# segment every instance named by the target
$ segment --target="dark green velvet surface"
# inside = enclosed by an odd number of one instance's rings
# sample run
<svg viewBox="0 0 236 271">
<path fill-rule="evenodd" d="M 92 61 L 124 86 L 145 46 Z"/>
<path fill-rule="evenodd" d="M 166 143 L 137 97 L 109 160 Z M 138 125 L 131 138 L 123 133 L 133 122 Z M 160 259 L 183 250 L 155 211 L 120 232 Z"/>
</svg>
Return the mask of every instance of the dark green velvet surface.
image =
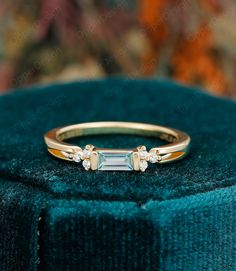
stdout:
<svg viewBox="0 0 236 271">
<path fill-rule="evenodd" d="M 36 270 L 37 265 L 41 270 L 199 270 L 236 270 L 236 231 L 235 227 L 236 207 L 235 203 L 236 165 L 236 140 L 236 102 L 220 99 L 170 82 L 120 79 L 111 79 L 101 81 L 55 85 L 35 88 L 24 91 L 19 90 L 0 98 L 0 130 L 1 134 L 0 149 L 0 270 Z M 159 166 L 150 166 L 145 173 L 129 172 L 87 172 L 79 165 L 58 160 L 48 155 L 42 138 L 44 133 L 51 128 L 74 123 L 105 120 L 115 120 L 145 122 L 169 126 L 188 132 L 193 140 L 190 155 L 184 160 L 171 164 Z M 97 146 L 118 147 L 134 147 L 141 145 L 153 146 L 157 143 L 152 139 L 128 136 L 99 136 L 74 141 L 82 145 L 91 143 Z M 43 219 L 38 223 L 40 213 Z M 37 264 L 38 257 L 42 263 Z M 37 238 L 38 227 L 40 234 Z"/>
</svg>

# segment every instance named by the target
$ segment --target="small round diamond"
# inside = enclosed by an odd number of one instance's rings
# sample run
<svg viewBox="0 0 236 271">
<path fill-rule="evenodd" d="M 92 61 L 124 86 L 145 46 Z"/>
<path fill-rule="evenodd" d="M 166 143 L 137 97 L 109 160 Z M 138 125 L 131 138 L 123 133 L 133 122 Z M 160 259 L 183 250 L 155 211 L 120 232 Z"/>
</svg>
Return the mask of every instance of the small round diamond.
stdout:
<svg viewBox="0 0 236 271">
<path fill-rule="evenodd" d="M 143 160 L 141 161 L 140 162 L 140 169 L 143 173 L 145 171 L 148 166 L 148 165 L 147 161 Z"/>
<path fill-rule="evenodd" d="M 85 169 L 85 170 L 89 170 L 91 165 L 90 160 L 84 160 L 82 163 L 82 164 Z"/>
<path fill-rule="evenodd" d="M 91 155 L 91 151 L 88 149 L 84 149 L 83 152 L 83 158 L 89 158 Z"/>
<path fill-rule="evenodd" d="M 158 155 L 156 153 L 152 152 L 151 154 L 150 152 L 149 161 L 152 163 L 156 163 L 158 160 Z"/>
<path fill-rule="evenodd" d="M 161 156 L 156 154 L 155 152 L 151 152 L 149 157 L 149 161 L 152 163 L 158 163 L 156 162 L 161 161 Z"/>
<path fill-rule="evenodd" d="M 142 150 L 139 152 L 140 158 L 141 159 L 146 159 L 148 155 L 148 152 L 146 150 Z"/>
<path fill-rule="evenodd" d="M 80 163 L 81 159 L 82 153 L 78 152 L 79 153 L 75 153 L 73 156 L 73 161 L 78 163 L 79 161 Z"/>
</svg>

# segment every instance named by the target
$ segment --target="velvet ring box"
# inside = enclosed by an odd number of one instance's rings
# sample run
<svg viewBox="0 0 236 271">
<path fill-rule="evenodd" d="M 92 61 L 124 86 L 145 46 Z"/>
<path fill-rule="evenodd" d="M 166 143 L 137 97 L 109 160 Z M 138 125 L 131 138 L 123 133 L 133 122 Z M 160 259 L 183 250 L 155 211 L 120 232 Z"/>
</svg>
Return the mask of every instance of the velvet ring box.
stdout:
<svg viewBox="0 0 236 271">
<path fill-rule="evenodd" d="M 200 91 L 166 81 L 158 81 L 119 79 L 109 79 L 98 81 L 51 85 L 16 91 L 0 97 L 0 263 L 0 271 L 37 270 L 63 271 L 68 270 L 130 270 L 199 271 L 203 270 L 228 271 L 236 271 L 236 102 L 213 97 Z M 75 123 L 106 120 L 121 121 L 144 122 L 173 127 L 189 133 L 192 139 L 191 153 L 183 160 L 175 163 L 163 165 L 150 165 L 146 172 L 86 172 L 81 165 L 58 160 L 48 154 L 43 141 L 43 134 L 53 128 Z M 101 147 L 134 147 L 145 144 L 148 148 L 162 142 L 147 138 L 113 135 L 82 138 L 74 141 L 83 146 L 88 143 Z"/>
</svg>

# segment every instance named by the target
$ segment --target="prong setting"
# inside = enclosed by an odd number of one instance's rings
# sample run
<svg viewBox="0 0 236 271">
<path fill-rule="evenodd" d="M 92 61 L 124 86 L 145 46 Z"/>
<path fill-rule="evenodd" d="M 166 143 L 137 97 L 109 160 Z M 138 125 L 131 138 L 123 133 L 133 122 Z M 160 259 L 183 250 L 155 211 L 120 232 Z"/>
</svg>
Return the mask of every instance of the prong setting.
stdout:
<svg viewBox="0 0 236 271">
<path fill-rule="evenodd" d="M 79 151 L 75 153 L 74 153 L 72 157 L 72 158 L 74 162 L 79 163 L 81 161 L 82 157 L 82 153 L 83 152 Z"/>
<path fill-rule="evenodd" d="M 82 155 L 83 159 L 89 159 L 91 155 L 92 149 L 93 151 L 94 146 L 90 144 L 89 144 L 87 145 L 86 145 L 83 151 L 83 157 Z"/>
<path fill-rule="evenodd" d="M 82 164 L 86 171 L 88 171 L 90 169 L 91 165 L 91 163 L 89 159 L 84 159 L 86 160 L 83 160 Z"/>
<path fill-rule="evenodd" d="M 82 164 L 85 169 L 85 170 L 89 170 L 91 167 L 91 162 L 90 160 L 92 152 L 93 152 L 94 146 L 90 144 L 86 145 L 82 153 L 82 160 L 83 160 Z"/>
<path fill-rule="evenodd" d="M 140 171 L 144 172 L 147 169 L 148 165 L 147 161 L 149 160 L 149 152 L 148 154 L 147 150 L 145 146 L 141 146 L 137 147 L 137 149 L 139 153 L 139 159 L 140 157 L 139 166 Z"/>
<path fill-rule="evenodd" d="M 162 159 L 161 155 L 157 154 L 159 153 L 155 151 L 150 151 L 149 154 L 149 162 L 152 163 L 157 163 L 161 161 Z"/>
</svg>

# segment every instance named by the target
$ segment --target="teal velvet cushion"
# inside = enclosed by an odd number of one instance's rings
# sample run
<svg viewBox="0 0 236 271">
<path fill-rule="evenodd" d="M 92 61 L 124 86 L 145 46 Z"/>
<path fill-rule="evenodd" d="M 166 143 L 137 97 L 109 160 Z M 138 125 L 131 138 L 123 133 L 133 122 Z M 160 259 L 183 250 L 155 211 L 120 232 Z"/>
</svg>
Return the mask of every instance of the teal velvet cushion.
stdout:
<svg viewBox="0 0 236 271">
<path fill-rule="evenodd" d="M 127 79 L 111 79 L 107 80 L 35 87 L 26 91 L 18 90 L 10 94 L 0 97 L 0 248 L 0 270 L 73 270 L 163 270 L 167 271 L 184 270 L 236 270 L 236 140 L 236 102 L 210 96 L 198 90 L 188 88 L 166 81 L 131 80 Z M 192 139 L 191 153 L 183 160 L 175 163 L 163 165 L 151 165 L 145 173 L 129 172 L 86 172 L 80 165 L 58 160 L 48 155 L 43 140 L 43 134 L 49 129 L 74 123 L 104 120 L 115 120 L 145 122 L 175 127 L 190 134 Z M 142 144 L 149 147 L 162 143 L 148 138 L 115 135 L 90 137 L 72 141 L 82 145 L 90 143 L 100 147 L 135 147 Z"/>
</svg>

